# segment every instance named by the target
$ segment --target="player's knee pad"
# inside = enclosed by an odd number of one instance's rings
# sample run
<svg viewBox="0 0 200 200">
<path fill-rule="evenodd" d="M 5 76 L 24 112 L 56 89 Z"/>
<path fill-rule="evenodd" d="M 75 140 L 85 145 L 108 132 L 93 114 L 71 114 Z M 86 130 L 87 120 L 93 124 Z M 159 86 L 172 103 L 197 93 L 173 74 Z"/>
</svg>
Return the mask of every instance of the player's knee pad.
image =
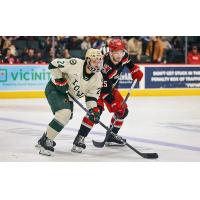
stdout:
<svg viewBox="0 0 200 200">
<path fill-rule="evenodd" d="M 55 119 L 60 122 L 64 126 L 68 123 L 71 116 L 71 110 L 69 109 L 64 109 L 57 111 L 55 114 Z"/>
<path fill-rule="evenodd" d="M 126 118 L 129 112 L 128 108 L 126 108 L 124 112 L 123 116 L 122 116 L 118 118 L 122 119 Z"/>
</svg>

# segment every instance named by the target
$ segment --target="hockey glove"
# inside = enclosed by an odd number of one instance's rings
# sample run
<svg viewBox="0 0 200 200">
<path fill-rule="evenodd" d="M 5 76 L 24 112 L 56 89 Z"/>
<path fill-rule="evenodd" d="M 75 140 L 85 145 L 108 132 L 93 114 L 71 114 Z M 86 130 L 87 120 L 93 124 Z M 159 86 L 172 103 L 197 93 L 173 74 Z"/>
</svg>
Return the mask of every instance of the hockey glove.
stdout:
<svg viewBox="0 0 200 200">
<path fill-rule="evenodd" d="M 89 119 L 96 124 L 99 123 L 100 117 L 100 109 L 97 107 L 95 107 L 89 110 Z"/>
<path fill-rule="evenodd" d="M 140 81 L 142 79 L 143 75 L 143 73 L 140 69 L 138 65 L 134 65 L 134 67 L 130 70 L 131 76 L 132 74 L 132 78 L 133 80 L 137 79 L 137 81 Z"/>
</svg>

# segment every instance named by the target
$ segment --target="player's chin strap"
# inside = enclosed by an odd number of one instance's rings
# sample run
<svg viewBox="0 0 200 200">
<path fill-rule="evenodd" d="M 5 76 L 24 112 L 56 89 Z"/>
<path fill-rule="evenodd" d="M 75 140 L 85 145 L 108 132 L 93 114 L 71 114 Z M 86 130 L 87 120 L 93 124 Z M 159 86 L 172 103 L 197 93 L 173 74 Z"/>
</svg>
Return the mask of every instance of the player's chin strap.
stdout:
<svg viewBox="0 0 200 200">
<path fill-rule="evenodd" d="M 125 145 L 127 146 L 134 151 L 139 155 L 144 158 L 150 159 L 154 159 L 158 158 L 158 154 L 156 153 L 143 153 L 139 151 L 126 142 Z M 100 121 L 99 120 L 99 124 L 104 128 L 107 130 L 106 137 L 103 142 L 96 142 L 97 143 L 102 145 L 103 144 L 102 148 L 104 146 L 107 139 L 110 134 L 114 134 L 105 124 Z M 75 97 L 69 93 L 68 94 L 74 101 L 75 102 L 87 113 L 89 113 L 89 112 Z M 136 83 L 136 81 L 134 81 L 126 97 L 123 102 L 124 103 L 126 102 L 130 95 L 131 91 L 134 87 Z M 93 141 L 93 145 L 94 143 L 95 141 Z M 98 147 L 100 147 L 99 145 Z"/>
</svg>

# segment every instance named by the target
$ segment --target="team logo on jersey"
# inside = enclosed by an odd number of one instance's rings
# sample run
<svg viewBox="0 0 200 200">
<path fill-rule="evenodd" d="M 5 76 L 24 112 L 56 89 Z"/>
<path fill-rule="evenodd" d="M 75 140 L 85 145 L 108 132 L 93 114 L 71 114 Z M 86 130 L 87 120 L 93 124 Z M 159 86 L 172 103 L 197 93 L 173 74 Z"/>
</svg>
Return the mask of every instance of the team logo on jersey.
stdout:
<svg viewBox="0 0 200 200">
<path fill-rule="evenodd" d="M 106 73 L 112 69 L 109 65 L 105 64 L 103 67 L 102 72 L 106 74 L 108 74 Z"/>
<path fill-rule="evenodd" d="M 90 79 L 87 77 L 83 77 L 84 80 L 88 81 Z"/>
<path fill-rule="evenodd" d="M 70 61 L 69 61 L 71 65 L 74 65 L 78 62 L 77 61 L 76 59 L 70 59 Z"/>
</svg>

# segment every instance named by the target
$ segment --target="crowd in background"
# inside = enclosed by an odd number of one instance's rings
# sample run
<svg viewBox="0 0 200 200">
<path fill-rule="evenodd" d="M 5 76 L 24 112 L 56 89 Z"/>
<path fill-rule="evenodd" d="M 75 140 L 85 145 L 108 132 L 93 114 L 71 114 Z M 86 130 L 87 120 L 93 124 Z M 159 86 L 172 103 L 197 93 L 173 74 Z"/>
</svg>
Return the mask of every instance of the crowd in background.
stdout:
<svg viewBox="0 0 200 200">
<path fill-rule="evenodd" d="M 108 50 L 108 45 L 109 41 L 113 38 L 118 38 L 122 39 L 130 55 L 134 58 L 136 63 L 185 63 L 186 60 L 188 64 L 200 64 L 200 55 L 198 51 L 200 47 L 200 37 L 192 36 L 188 37 L 188 47 L 187 60 L 185 57 L 185 37 L 177 36 L 154 36 L 120 36 L 88 36 L 84 37 L 78 36 L 72 36 L 68 37 L 64 36 L 59 36 L 55 37 L 47 36 L 0 36 L 0 64 L 46 64 L 50 62 L 53 58 L 64 58 L 77 57 L 84 58 L 85 53 L 87 49 L 91 48 L 98 48 L 105 52 Z"/>
</svg>

